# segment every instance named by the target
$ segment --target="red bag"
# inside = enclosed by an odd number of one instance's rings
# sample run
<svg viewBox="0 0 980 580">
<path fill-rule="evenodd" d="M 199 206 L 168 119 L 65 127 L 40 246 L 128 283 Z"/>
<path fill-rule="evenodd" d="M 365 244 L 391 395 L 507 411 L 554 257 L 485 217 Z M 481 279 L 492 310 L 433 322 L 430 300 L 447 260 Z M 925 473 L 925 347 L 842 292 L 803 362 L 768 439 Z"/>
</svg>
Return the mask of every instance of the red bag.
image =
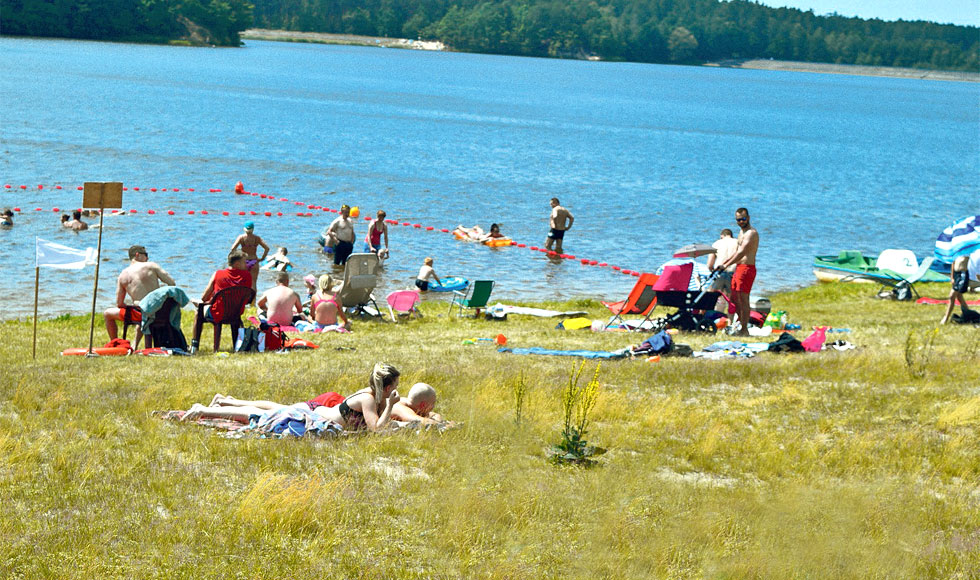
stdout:
<svg viewBox="0 0 980 580">
<path fill-rule="evenodd" d="M 281 350 L 284 346 L 287 340 L 286 336 L 281 330 L 278 324 L 272 323 L 263 323 L 260 327 L 261 331 L 265 334 L 265 340 L 264 342 L 266 351 L 274 351 Z"/>
</svg>

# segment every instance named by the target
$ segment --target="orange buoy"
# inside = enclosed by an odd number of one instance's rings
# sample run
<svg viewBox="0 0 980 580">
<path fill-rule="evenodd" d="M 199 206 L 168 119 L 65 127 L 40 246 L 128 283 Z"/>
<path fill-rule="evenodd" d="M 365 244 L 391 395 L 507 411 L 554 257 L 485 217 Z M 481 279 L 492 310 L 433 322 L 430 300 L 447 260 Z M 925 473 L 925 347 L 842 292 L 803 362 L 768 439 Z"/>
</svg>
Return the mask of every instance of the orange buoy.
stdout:
<svg viewBox="0 0 980 580">
<path fill-rule="evenodd" d="M 506 336 L 502 334 L 498 334 L 495 338 L 494 342 L 498 345 L 505 345 L 507 344 L 507 340 Z"/>
<path fill-rule="evenodd" d="M 355 206 L 350 209 L 350 213 L 349 215 L 354 218 L 359 217 L 359 206 Z"/>
</svg>

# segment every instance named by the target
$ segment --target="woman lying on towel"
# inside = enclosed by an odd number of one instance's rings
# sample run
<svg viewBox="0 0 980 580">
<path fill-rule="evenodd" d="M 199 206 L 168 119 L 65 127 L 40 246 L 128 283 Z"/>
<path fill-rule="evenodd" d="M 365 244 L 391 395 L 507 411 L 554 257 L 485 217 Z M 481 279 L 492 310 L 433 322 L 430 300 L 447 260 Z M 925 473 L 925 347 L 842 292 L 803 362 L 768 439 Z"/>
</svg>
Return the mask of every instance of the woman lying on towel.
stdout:
<svg viewBox="0 0 980 580">
<path fill-rule="evenodd" d="M 341 399 L 338 405 L 329 406 L 332 393 L 326 393 L 315 399 L 290 406 L 308 410 L 326 420 L 335 422 L 346 430 L 381 430 L 392 421 L 394 409 L 400 398 L 396 390 L 400 374 L 396 367 L 383 363 L 377 363 L 374 368 L 367 387 L 346 398 L 335 397 Z M 217 394 L 209 406 L 194 404 L 183 417 L 183 421 L 201 418 L 225 418 L 248 423 L 251 416 L 278 410 L 287 406 L 270 401 L 245 401 Z M 420 411 L 431 413 L 431 407 L 421 407 Z"/>
</svg>

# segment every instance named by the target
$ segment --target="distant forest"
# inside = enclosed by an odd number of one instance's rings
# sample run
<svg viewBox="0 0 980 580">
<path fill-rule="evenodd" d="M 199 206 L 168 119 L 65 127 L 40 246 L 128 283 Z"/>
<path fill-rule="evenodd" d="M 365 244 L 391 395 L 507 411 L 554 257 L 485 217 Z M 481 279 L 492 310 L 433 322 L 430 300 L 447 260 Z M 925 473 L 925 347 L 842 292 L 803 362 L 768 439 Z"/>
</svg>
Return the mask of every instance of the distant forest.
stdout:
<svg viewBox="0 0 980 580">
<path fill-rule="evenodd" d="M 458 51 L 565 58 L 588 58 L 663 63 L 691 63 L 762 58 L 847 64 L 980 71 L 980 28 L 909 21 L 888 22 L 838 16 L 820 16 L 795 9 L 769 7 L 743 0 L 254 0 L 252 4 L 244 0 L 2 0 L 0 7 L 1 34 L 163 42 L 179 39 L 196 44 L 238 45 L 240 32 L 250 27 L 433 40 L 437 40 Z"/>
<path fill-rule="evenodd" d="M 0 7 L 0 34 L 9 35 L 78 38 L 85 39 L 154 42 L 184 41 L 191 44 L 206 44 L 236 46 L 240 44 L 239 33 L 252 25 L 252 4 L 243 0 L 2 0 Z"/>
<path fill-rule="evenodd" d="M 254 0 L 255 26 L 263 28 L 438 40 L 457 51 L 567 58 L 599 57 L 603 59 L 661 63 L 672 62 L 685 63 L 764 58 L 815 62 L 980 71 L 980 28 L 920 22 L 867 20 L 837 16 L 819 16 L 796 9 L 772 8 L 742 0 L 356 0 Z"/>
</svg>

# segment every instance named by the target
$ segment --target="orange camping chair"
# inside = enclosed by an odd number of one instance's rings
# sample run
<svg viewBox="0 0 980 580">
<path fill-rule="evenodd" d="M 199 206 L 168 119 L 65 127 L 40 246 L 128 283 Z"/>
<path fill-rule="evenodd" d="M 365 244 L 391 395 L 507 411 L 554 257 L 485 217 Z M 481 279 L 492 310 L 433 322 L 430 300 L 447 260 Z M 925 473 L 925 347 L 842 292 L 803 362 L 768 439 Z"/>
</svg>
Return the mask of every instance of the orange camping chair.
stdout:
<svg viewBox="0 0 980 580">
<path fill-rule="evenodd" d="M 660 276 L 650 273 L 642 273 L 625 301 L 613 302 L 602 302 L 610 311 L 614 315 L 604 328 L 608 328 L 618 321 L 623 321 L 623 315 L 645 316 L 641 325 L 646 322 L 656 305 L 656 293 L 653 288 Z"/>
</svg>

